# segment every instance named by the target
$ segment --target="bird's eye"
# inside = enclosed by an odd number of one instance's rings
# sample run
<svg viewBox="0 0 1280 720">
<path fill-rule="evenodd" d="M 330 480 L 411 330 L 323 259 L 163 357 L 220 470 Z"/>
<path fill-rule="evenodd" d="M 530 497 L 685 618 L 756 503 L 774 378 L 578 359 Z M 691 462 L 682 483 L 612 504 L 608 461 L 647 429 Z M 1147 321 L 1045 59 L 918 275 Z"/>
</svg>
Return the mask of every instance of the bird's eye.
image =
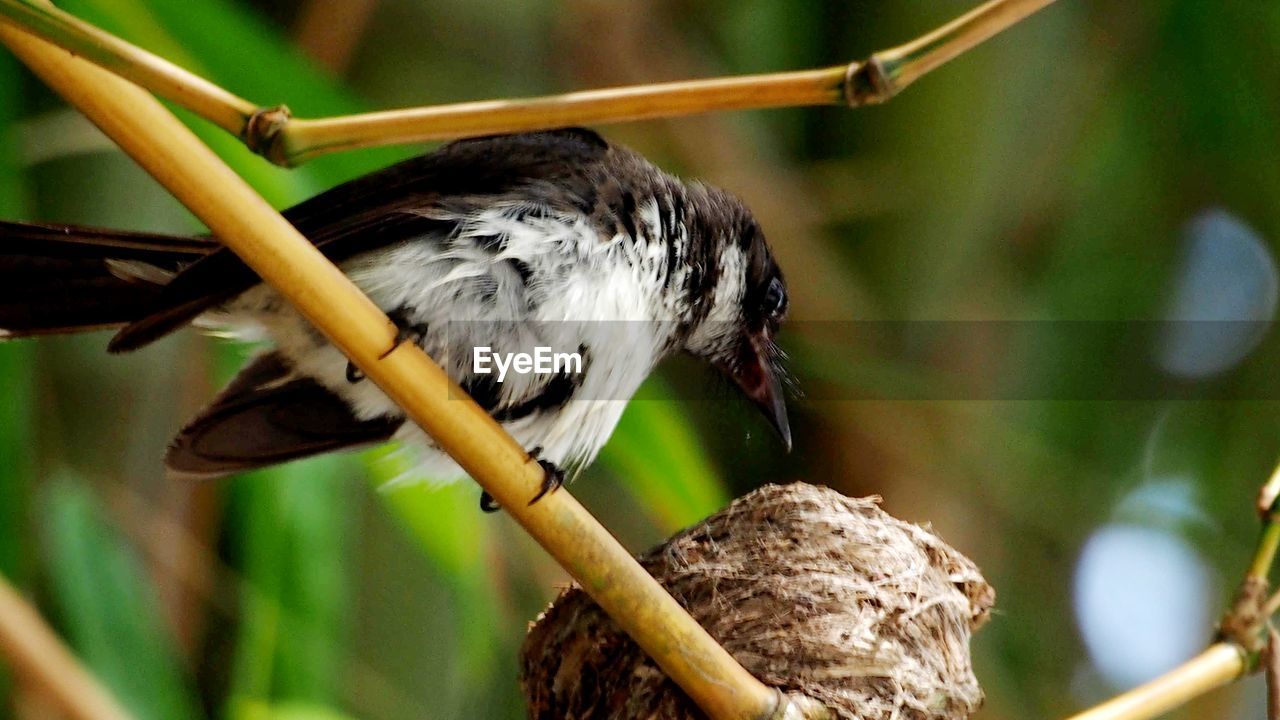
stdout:
<svg viewBox="0 0 1280 720">
<path fill-rule="evenodd" d="M 778 319 L 785 313 L 787 306 L 787 296 L 781 279 L 775 276 L 770 282 L 765 293 L 762 304 L 762 309 L 770 319 Z"/>
</svg>

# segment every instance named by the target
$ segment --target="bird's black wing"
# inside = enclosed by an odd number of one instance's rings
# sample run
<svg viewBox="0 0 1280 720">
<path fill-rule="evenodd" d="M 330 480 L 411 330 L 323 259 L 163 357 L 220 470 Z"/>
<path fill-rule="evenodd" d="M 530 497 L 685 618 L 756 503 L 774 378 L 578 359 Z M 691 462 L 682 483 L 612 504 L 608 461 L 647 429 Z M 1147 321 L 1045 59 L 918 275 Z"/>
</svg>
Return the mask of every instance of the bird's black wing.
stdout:
<svg viewBox="0 0 1280 720">
<path fill-rule="evenodd" d="M 266 353 L 250 363 L 217 398 L 183 429 L 172 442 L 165 456 L 165 464 L 171 470 L 184 476 L 213 477 L 250 470 L 336 450 L 389 440 L 403 422 L 402 418 L 357 419 L 346 403 L 310 378 L 294 377 L 287 363 L 276 353 Z"/>
<path fill-rule="evenodd" d="M 606 140 L 586 129 L 571 128 L 544 132 L 474 138 L 450 143 L 433 152 L 342 184 L 283 212 L 285 218 L 334 262 L 402 240 L 451 230 L 417 211 L 448 198 L 498 196 L 536 181 L 556 184 L 571 194 L 581 195 L 585 206 L 593 203 L 589 169 L 604 160 L 611 149 Z M 163 336 L 207 310 L 255 286 L 261 279 L 233 253 L 223 248 L 188 265 L 161 292 L 151 312 L 120 330 L 110 343 L 111 351 L 129 351 Z"/>
</svg>

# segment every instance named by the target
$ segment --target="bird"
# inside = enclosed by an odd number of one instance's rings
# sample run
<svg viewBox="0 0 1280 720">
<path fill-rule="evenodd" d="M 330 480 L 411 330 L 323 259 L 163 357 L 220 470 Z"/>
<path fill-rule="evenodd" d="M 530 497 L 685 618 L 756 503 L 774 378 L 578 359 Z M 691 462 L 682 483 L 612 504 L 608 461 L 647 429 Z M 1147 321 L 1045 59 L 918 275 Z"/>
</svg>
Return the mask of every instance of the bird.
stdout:
<svg viewBox="0 0 1280 720">
<path fill-rule="evenodd" d="M 582 472 L 608 440 L 633 393 L 664 358 L 683 352 L 707 362 L 762 411 L 790 451 L 791 433 L 784 398 L 787 375 L 776 338 L 789 306 L 786 284 L 759 224 L 742 201 L 722 189 L 669 175 L 635 152 L 582 127 L 462 139 L 334 187 L 281 213 L 397 324 L 396 342 L 415 342 L 543 466 L 546 478 L 531 503 Z M 113 328 L 109 352 L 132 352 L 186 325 L 267 345 L 169 444 L 163 463 L 173 475 L 206 478 L 247 471 L 327 452 L 394 440 L 417 449 L 417 465 L 426 476 L 446 481 L 466 474 L 282 297 L 214 237 L 164 235 L 122 230 L 0 221 L 0 339 Z M 564 363 L 530 363 L 538 353 Z M 497 509 L 486 493 L 481 507 Z"/>
</svg>

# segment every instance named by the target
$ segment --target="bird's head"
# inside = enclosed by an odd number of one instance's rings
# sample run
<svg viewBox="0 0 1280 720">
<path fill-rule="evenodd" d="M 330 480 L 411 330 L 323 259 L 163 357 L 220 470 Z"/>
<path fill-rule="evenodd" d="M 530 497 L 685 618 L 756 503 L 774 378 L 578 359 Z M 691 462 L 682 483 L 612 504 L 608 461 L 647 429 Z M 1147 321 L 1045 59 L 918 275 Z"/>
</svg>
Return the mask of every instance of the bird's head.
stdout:
<svg viewBox="0 0 1280 720">
<path fill-rule="evenodd" d="M 782 353 L 774 341 L 788 310 L 788 295 L 782 272 L 774 260 L 758 223 L 738 198 L 705 186 L 697 189 L 705 192 L 702 229 L 712 235 L 705 244 L 703 289 L 699 313 L 702 317 L 686 339 L 685 348 L 723 373 L 757 406 L 777 431 L 789 451 L 792 443 L 784 395 Z"/>
</svg>

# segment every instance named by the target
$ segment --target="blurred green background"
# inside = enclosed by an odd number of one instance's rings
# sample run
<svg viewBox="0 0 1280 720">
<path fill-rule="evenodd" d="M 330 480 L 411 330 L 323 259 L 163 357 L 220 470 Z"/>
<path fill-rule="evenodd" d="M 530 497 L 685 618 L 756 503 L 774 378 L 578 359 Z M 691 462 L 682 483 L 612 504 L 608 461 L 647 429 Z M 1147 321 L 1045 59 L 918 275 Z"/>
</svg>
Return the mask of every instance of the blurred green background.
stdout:
<svg viewBox="0 0 1280 720">
<path fill-rule="evenodd" d="M 603 456 L 571 489 L 636 552 L 762 483 L 807 480 L 857 495 L 881 494 L 890 513 L 931 526 L 982 567 L 999 594 L 997 614 L 974 642 L 976 669 L 989 697 L 981 718 L 1054 717 L 1093 703 L 1186 659 L 1204 644 L 1252 549 L 1252 496 L 1280 454 L 1273 329 L 1280 202 L 1280 7 L 1182 0 L 1105 3 L 1065 0 L 922 81 L 887 106 L 856 111 L 822 108 L 718 115 L 602 128 L 670 170 L 728 187 L 755 209 L 791 282 L 792 322 L 785 336 L 802 396 L 791 402 L 797 449 L 788 456 L 745 404 L 694 392 L 708 376 L 690 363 L 673 363 L 633 405 Z M 167 481 L 159 462 L 165 443 L 249 352 L 187 331 L 132 356 L 106 356 L 105 334 L 0 343 L 0 570 L 28 592 L 82 658 L 140 718 L 522 718 L 515 657 L 526 627 L 567 578 L 505 515 L 481 516 L 475 486 L 379 488 L 405 469 L 386 450 L 322 459 L 214 483 Z M 302 116 L 846 62 L 924 32 L 972 6 L 955 0 L 928 3 L 674 0 L 641 3 L 466 0 L 63 0 L 59 5 L 265 105 L 284 102 Z M 10 57 L 0 52 L 0 217 L 179 232 L 199 230 L 192 217 Z M 271 167 L 197 120 L 191 124 L 278 207 L 419 150 L 398 148 L 327 157 L 292 172 Z M 1194 702 L 1180 717 L 1263 718 L 1262 688 L 1250 682 Z M 0 717 L 58 717 L 33 690 L 0 678 Z M 1107 373 L 1113 362 L 1142 371 L 1140 387 Z M 1213 320 L 1176 329 L 1138 321 Z"/>
</svg>

